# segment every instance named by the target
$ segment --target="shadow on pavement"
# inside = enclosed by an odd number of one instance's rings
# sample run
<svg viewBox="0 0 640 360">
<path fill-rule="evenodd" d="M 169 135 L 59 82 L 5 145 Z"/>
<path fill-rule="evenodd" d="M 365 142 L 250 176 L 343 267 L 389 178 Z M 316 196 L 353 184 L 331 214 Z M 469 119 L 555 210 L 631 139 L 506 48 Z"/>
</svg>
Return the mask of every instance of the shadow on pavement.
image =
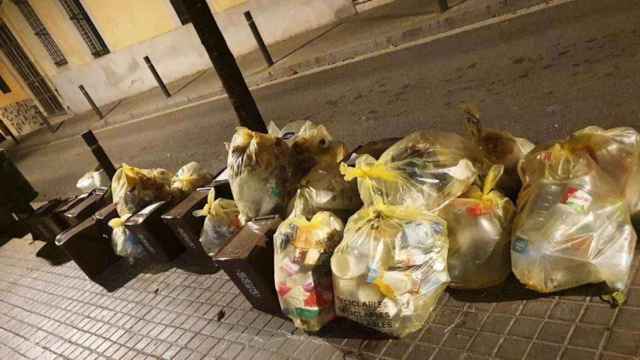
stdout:
<svg viewBox="0 0 640 360">
<path fill-rule="evenodd" d="M 43 246 L 41 247 L 36 254 L 37 257 L 45 259 L 50 265 L 55 266 L 59 266 L 68 263 L 71 259 L 62 248 L 58 247 L 54 242 L 48 242 Z"/>
</svg>

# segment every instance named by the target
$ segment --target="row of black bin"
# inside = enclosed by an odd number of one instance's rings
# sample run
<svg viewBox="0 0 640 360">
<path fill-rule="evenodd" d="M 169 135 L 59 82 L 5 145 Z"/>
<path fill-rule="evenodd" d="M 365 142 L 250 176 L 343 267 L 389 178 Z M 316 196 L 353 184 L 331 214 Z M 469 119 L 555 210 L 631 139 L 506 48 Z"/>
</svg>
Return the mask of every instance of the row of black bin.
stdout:
<svg viewBox="0 0 640 360">
<path fill-rule="evenodd" d="M 186 252 L 190 259 L 206 259 L 211 266 L 222 268 L 255 309 L 277 316 L 282 316 L 275 288 L 273 274 L 273 235 L 282 219 L 276 215 L 257 218 L 248 223 L 212 258 L 208 256 L 202 247 L 199 240 L 204 221 L 204 217 L 193 217 L 193 211 L 204 208 L 210 188 L 215 188 L 217 196 L 233 200 L 225 170 L 218 173 L 210 187 L 198 189 L 177 205 L 161 202 L 151 205 L 128 219 L 124 226 L 139 238 L 150 258 L 157 262 L 170 262 Z M 91 280 L 96 280 L 121 259 L 114 252 L 111 241 L 112 230 L 108 222 L 118 216 L 108 189 L 97 189 L 88 194 L 64 200 L 53 200 L 38 208 L 29 222 L 34 238 L 50 242 L 55 241 Z M 369 154 L 376 157 L 397 139 L 387 139 L 360 146 L 348 158 L 352 160 L 354 154 Z"/>
</svg>

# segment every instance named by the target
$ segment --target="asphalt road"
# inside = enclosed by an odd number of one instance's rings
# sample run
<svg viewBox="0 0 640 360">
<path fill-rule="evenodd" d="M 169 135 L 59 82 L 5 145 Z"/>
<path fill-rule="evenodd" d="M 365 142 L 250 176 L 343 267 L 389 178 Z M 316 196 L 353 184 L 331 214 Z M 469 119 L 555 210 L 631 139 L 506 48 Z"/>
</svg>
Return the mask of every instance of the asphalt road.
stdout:
<svg viewBox="0 0 640 360">
<path fill-rule="evenodd" d="M 588 125 L 640 127 L 640 6 L 637 0 L 577 0 L 570 3 L 494 25 L 368 59 L 260 89 L 254 93 L 264 118 L 280 124 L 299 119 L 307 119 L 325 124 L 339 138 L 351 146 L 377 138 L 403 135 L 413 130 L 431 128 L 462 132 L 461 104 L 474 103 L 481 109 L 484 126 L 508 130 L 537 142 L 545 142 L 565 136 L 574 130 Z M 141 167 L 162 167 L 172 170 L 191 160 L 199 161 L 212 170 L 222 168 L 226 158 L 224 142 L 229 140 L 236 125 L 236 119 L 228 101 L 223 99 L 162 116 L 100 132 L 98 136 L 113 160 Z M 80 138 L 34 150 L 15 150 L 12 155 L 21 169 L 41 193 L 41 200 L 74 192 L 76 179 L 95 165 L 92 156 Z"/>
</svg>

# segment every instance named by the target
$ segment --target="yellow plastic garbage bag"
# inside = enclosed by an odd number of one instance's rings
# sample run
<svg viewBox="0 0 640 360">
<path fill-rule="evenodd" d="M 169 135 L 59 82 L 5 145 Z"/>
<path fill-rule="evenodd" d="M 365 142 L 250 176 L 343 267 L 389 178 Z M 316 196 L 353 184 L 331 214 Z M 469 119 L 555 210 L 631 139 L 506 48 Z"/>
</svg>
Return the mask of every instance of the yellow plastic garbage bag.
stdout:
<svg viewBox="0 0 640 360">
<path fill-rule="evenodd" d="M 295 326 L 306 331 L 316 332 L 335 317 L 330 260 L 332 253 L 341 240 L 344 226 L 341 220 L 330 212 L 321 211 L 309 219 L 301 215 L 293 215 L 280 224 L 274 236 L 275 259 L 274 264 L 274 273 L 276 288 L 283 313 L 293 320 Z"/>
<path fill-rule="evenodd" d="M 138 212 L 146 206 L 159 201 L 171 201 L 173 197 L 170 187 L 173 175 L 169 172 L 163 169 L 140 169 L 124 164 L 116 172 L 111 185 L 113 197 L 113 202 L 117 204 L 117 211 L 120 217 Z"/>
<path fill-rule="evenodd" d="M 358 179 L 358 189 L 364 204 L 369 205 L 379 201 L 389 205 L 409 205 L 415 207 L 423 207 L 429 210 L 436 210 L 466 191 L 476 178 L 478 172 L 472 161 L 477 161 L 482 164 L 482 159 L 470 144 L 458 135 L 451 133 L 418 131 L 404 138 L 385 151 L 377 161 L 369 155 L 359 156 L 353 169 L 342 163 L 340 169 L 346 180 Z"/>
<path fill-rule="evenodd" d="M 444 220 L 422 209 L 376 204 L 360 210 L 350 218 L 345 228 L 343 240 L 336 249 L 331 259 L 337 315 L 347 318 L 387 334 L 401 337 L 417 330 L 423 326 L 449 282 L 447 267 L 447 226 Z"/>
<path fill-rule="evenodd" d="M 557 143 L 550 146 L 538 148 L 528 155 L 519 167 L 524 186 L 518 199 L 518 214 L 514 222 L 511 249 L 512 269 L 517 278 L 526 286 L 537 291 L 547 293 L 575 287 L 586 284 L 604 282 L 614 291 L 624 289 L 628 280 L 636 242 L 636 234 L 631 224 L 629 212 L 622 194 L 612 179 L 603 172 L 586 151 L 572 148 L 568 143 Z"/>
<path fill-rule="evenodd" d="M 344 159 L 347 154 L 347 149 L 344 143 L 334 140 L 324 125 L 316 124 L 310 121 L 296 121 L 286 125 L 281 131 L 273 122 L 269 124 L 269 134 L 283 138 L 291 146 L 292 174 L 294 179 L 299 179 L 307 174 L 311 169 L 320 164 L 334 164 Z"/>
<path fill-rule="evenodd" d="M 210 256 L 214 256 L 234 235 L 238 233 L 241 227 L 238 209 L 234 201 L 222 198 L 216 199 L 215 189 L 211 189 L 208 195 L 207 203 L 203 209 L 195 211 L 193 215 L 197 217 L 206 216 L 199 241 L 206 253 Z"/>
<path fill-rule="evenodd" d="M 240 127 L 236 131 L 229 146 L 227 165 L 229 172 L 229 180 L 234 199 L 239 210 L 241 221 L 245 222 L 259 216 L 274 214 L 281 214 L 286 211 L 291 189 L 289 166 L 290 162 L 288 145 L 281 139 L 273 136 L 256 132 Z"/>
<path fill-rule="evenodd" d="M 467 106 L 464 110 L 467 115 L 465 126 L 468 134 L 475 145 L 479 148 L 486 159 L 493 164 L 500 164 L 504 166 L 504 173 L 496 187 L 505 194 L 515 199 L 521 187 L 521 182 L 518 175 L 518 164 L 530 151 L 534 149 L 535 145 L 526 139 L 514 136 L 508 132 L 491 129 L 486 129 L 481 126 L 479 110 L 471 106 Z"/>
<path fill-rule="evenodd" d="M 614 128 L 607 130 L 594 126 L 577 131 L 569 141 L 573 147 L 586 149 L 599 166 L 613 179 L 618 187 L 624 190 L 624 194 L 632 214 L 640 213 L 640 135 L 635 129 L 628 127 Z"/>
<path fill-rule="evenodd" d="M 126 215 L 122 217 L 113 219 L 109 222 L 109 226 L 113 229 L 112 236 L 112 246 L 116 255 L 127 258 L 131 260 L 144 257 L 145 251 L 142 244 L 137 236 L 129 231 L 124 225 L 125 221 L 132 215 Z"/>
<path fill-rule="evenodd" d="M 171 184 L 171 188 L 176 198 L 181 199 L 187 196 L 198 188 L 210 184 L 213 179 L 213 175 L 207 171 L 197 162 L 190 162 L 179 169 L 175 176 L 172 179 Z"/>
<path fill-rule="evenodd" d="M 497 285 L 503 282 L 511 272 L 510 255 L 510 240 L 512 220 L 515 213 L 515 208 L 512 201 L 494 188 L 499 181 L 504 169 L 503 165 L 494 165 L 485 179 L 482 188 L 474 185 L 464 194 L 459 198 L 453 200 L 440 211 L 439 215 L 447 222 L 449 242 L 448 263 L 448 269 L 451 280 L 450 287 L 468 289 L 476 289 L 485 288 Z"/>
<path fill-rule="evenodd" d="M 294 197 L 291 201 L 289 208 L 291 213 L 295 207 L 295 211 L 308 218 L 321 211 L 330 211 L 345 221 L 362 206 L 357 187 L 355 183 L 346 181 L 339 171 L 337 162 L 332 164 L 320 164 L 312 169 L 301 181 Z"/>
</svg>

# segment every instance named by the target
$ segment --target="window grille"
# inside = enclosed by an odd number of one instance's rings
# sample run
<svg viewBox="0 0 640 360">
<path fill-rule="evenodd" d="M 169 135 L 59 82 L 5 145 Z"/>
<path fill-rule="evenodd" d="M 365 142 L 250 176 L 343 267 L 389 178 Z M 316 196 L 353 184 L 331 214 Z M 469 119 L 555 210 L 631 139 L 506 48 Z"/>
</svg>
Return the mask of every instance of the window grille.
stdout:
<svg viewBox="0 0 640 360">
<path fill-rule="evenodd" d="M 60 66 L 64 65 L 68 63 L 64 55 L 53 38 L 51 36 L 38 16 L 27 0 L 12 0 L 16 5 L 35 34 L 39 39 L 51 57 L 55 65 Z"/>
<path fill-rule="evenodd" d="M 70 19 L 74 24 L 78 31 L 90 50 L 91 54 L 95 57 L 99 57 L 107 54 L 110 52 L 104 40 L 103 39 L 82 5 L 79 0 L 59 0 L 61 4 L 67 13 Z"/>
</svg>

